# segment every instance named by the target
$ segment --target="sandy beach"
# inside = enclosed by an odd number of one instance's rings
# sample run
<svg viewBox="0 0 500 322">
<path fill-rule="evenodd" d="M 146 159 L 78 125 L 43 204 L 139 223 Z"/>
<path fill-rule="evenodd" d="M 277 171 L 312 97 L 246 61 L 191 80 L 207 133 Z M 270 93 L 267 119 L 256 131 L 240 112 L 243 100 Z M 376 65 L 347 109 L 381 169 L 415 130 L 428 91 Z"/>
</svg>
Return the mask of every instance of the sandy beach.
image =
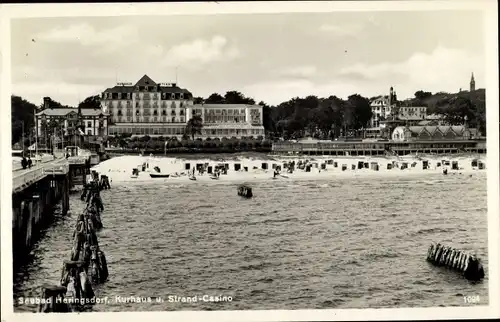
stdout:
<svg viewBox="0 0 500 322">
<path fill-rule="evenodd" d="M 448 175 L 464 175 L 486 170 L 486 155 L 455 155 L 453 156 L 427 156 L 383 157 L 339 157 L 317 156 L 272 157 L 271 159 L 246 157 L 216 160 L 207 158 L 193 159 L 166 157 L 138 156 L 126 156 L 116 157 L 101 163 L 92 169 L 109 177 L 113 182 L 146 181 L 189 181 L 194 183 L 200 181 L 223 182 L 246 182 L 273 179 L 273 164 L 281 167 L 281 173 L 275 178 L 279 180 L 314 179 L 322 179 L 338 177 L 395 176 L 407 176 L 442 173 L 444 168 L 448 169 Z M 201 175 L 196 171 L 196 181 L 189 180 L 186 164 L 190 164 L 190 169 L 196 168 L 196 164 L 207 164 L 212 167 L 222 163 L 229 164 L 229 169 L 226 175 L 221 174 L 218 180 L 214 180 L 207 172 Z M 296 165 L 294 173 L 288 173 L 283 164 L 290 161 L 311 163 L 310 173 L 300 169 Z M 159 173 L 153 169 L 159 167 L 161 174 L 169 174 L 170 178 L 151 178 L 150 173 Z M 473 166 L 473 160 L 477 160 L 484 165 L 484 169 Z M 139 174 L 136 178 L 132 176 L 132 168 L 139 168 Z M 458 162 L 458 170 L 451 167 L 454 162 Z M 241 169 L 235 172 L 235 166 L 240 165 Z M 262 169 L 263 162 L 267 164 L 267 169 Z M 359 162 L 363 162 L 363 168 L 359 169 Z M 423 167 L 426 160 L 428 164 L 428 169 Z M 145 171 L 141 171 L 145 164 Z M 248 171 L 243 170 L 246 166 Z M 323 163 L 325 168 L 321 169 Z M 392 168 L 388 169 L 389 164 Z"/>
</svg>

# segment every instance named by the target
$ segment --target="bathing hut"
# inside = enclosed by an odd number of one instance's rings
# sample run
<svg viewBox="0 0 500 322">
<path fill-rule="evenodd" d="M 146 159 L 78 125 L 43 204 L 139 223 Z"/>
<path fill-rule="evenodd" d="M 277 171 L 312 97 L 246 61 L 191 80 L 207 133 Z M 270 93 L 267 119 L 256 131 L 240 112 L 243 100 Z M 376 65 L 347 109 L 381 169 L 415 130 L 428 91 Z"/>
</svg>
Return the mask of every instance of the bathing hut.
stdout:
<svg viewBox="0 0 500 322">
<path fill-rule="evenodd" d="M 208 174 L 212 174 L 213 172 L 213 167 L 212 166 L 208 166 L 207 168 L 207 172 Z"/>
<path fill-rule="evenodd" d="M 378 171 L 379 171 L 379 166 L 377 162 L 371 162 L 370 166 L 371 170 Z"/>
<path fill-rule="evenodd" d="M 278 164 L 273 163 L 272 165 L 272 169 L 276 169 L 277 165 Z"/>
<path fill-rule="evenodd" d="M 444 160 L 442 162 L 443 166 L 450 166 L 450 161 Z"/>
<path fill-rule="evenodd" d="M 387 170 L 391 170 L 393 168 L 393 164 L 392 163 L 388 163 L 387 166 Z"/>
<path fill-rule="evenodd" d="M 263 170 L 267 170 L 268 168 L 268 164 L 266 163 L 262 163 L 262 165 L 261 166 Z"/>
<path fill-rule="evenodd" d="M 311 164 L 307 164 L 305 168 L 305 172 L 311 172 Z"/>
<path fill-rule="evenodd" d="M 185 170 L 190 170 L 190 163 L 185 163 Z"/>
<path fill-rule="evenodd" d="M 408 167 L 408 163 L 407 162 L 403 162 L 401 165 L 401 170 L 407 169 Z"/>
<path fill-rule="evenodd" d="M 243 171 L 248 172 L 248 167 L 246 166 L 242 168 L 245 170 Z"/>
<path fill-rule="evenodd" d="M 478 164 L 478 169 L 481 170 L 485 169 L 485 164 L 481 161 L 479 161 Z"/>
<path fill-rule="evenodd" d="M 369 163 L 368 162 L 364 162 L 364 168 L 369 168 Z"/>
<path fill-rule="evenodd" d="M 357 165 L 358 169 L 362 169 L 364 165 L 363 161 L 358 161 L 358 167 Z"/>
<path fill-rule="evenodd" d="M 354 164 L 351 165 L 352 170 L 356 170 L 356 165 Z"/>
<path fill-rule="evenodd" d="M 437 162 L 436 167 L 441 167 L 441 162 Z"/>
<path fill-rule="evenodd" d="M 416 167 L 417 163 L 418 162 L 412 162 L 411 166 L 412 168 Z"/>
<path fill-rule="evenodd" d="M 346 164 L 342 164 L 342 171 L 348 170 L 347 169 L 347 165 Z"/>
<path fill-rule="evenodd" d="M 241 168 L 241 164 L 237 163 L 235 163 L 234 166 L 234 171 L 239 171 Z"/>
<path fill-rule="evenodd" d="M 471 165 L 474 169 L 474 167 L 478 167 L 478 160 L 477 159 L 473 159 L 471 162 Z"/>
<path fill-rule="evenodd" d="M 425 170 L 429 168 L 429 161 L 425 160 L 421 162 L 423 163 L 422 164 L 423 170 Z"/>
<path fill-rule="evenodd" d="M 334 169 L 335 168 L 339 167 L 338 166 L 338 162 L 333 162 Z"/>
<path fill-rule="evenodd" d="M 238 195 L 246 198 L 250 198 L 253 196 L 252 189 L 252 188 L 246 185 L 240 185 L 237 191 Z"/>
<path fill-rule="evenodd" d="M 324 170 L 326 169 L 326 163 L 322 163 L 321 165 L 321 169 Z"/>
<path fill-rule="evenodd" d="M 334 161 L 330 159 L 331 160 L 327 160 L 327 164 L 332 165 Z"/>
<path fill-rule="evenodd" d="M 459 166 L 458 161 L 452 161 L 452 170 L 459 170 Z"/>
</svg>

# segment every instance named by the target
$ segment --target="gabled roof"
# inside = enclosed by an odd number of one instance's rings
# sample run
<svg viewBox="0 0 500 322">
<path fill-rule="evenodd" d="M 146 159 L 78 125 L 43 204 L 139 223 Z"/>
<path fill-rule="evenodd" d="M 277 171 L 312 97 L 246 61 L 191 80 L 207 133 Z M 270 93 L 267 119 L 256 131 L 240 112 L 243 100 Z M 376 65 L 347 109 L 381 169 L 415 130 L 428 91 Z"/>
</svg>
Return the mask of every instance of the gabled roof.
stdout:
<svg viewBox="0 0 500 322">
<path fill-rule="evenodd" d="M 145 75 L 134 85 L 134 87 L 141 86 L 155 86 L 157 85 L 149 76 Z"/>
<path fill-rule="evenodd" d="M 444 136 L 450 131 L 451 131 L 457 135 L 463 135 L 465 131 L 465 127 L 463 126 L 410 126 L 408 127 L 404 127 L 404 131 L 408 131 L 419 135 L 422 133 L 427 132 L 432 136 L 439 132 Z M 471 133 L 475 132 L 476 129 L 470 129 L 468 130 L 472 132 Z"/>
</svg>

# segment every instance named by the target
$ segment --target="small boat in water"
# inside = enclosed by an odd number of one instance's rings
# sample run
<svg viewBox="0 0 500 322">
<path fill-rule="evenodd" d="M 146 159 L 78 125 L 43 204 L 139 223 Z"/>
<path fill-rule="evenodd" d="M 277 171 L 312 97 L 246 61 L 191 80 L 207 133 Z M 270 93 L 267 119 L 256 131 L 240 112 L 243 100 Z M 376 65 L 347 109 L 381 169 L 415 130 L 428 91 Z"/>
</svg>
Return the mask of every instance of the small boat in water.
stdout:
<svg viewBox="0 0 500 322">
<path fill-rule="evenodd" d="M 153 178 L 167 178 L 171 175 L 167 174 L 153 173 L 150 173 L 150 177 Z"/>
</svg>

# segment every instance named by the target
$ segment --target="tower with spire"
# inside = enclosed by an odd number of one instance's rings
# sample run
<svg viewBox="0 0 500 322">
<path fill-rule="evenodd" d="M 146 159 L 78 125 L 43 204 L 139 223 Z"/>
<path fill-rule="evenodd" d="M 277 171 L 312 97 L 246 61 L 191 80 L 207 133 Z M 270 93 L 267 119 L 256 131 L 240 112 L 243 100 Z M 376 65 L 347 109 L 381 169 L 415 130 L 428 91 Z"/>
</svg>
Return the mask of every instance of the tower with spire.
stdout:
<svg viewBox="0 0 500 322">
<path fill-rule="evenodd" d="M 470 83 L 470 89 L 471 93 L 473 91 L 475 91 L 475 82 L 474 75 L 472 72 Z"/>
</svg>

